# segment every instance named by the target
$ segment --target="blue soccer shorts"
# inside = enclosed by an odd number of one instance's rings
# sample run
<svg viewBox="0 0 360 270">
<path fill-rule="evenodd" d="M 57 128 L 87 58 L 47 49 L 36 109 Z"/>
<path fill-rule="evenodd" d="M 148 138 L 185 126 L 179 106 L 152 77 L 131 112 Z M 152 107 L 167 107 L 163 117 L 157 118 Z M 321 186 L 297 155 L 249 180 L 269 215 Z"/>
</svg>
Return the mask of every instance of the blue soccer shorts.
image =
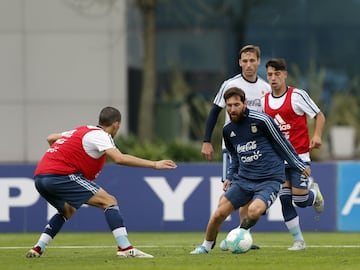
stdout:
<svg viewBox="0 0 360 270">
<path fill-rule="evenodd" d="M 232 181 L 230 188 L 223 194 L 233 205 L 234 209 L 238 209 L 238 208 L 243 206 L 256 199 L 260 199 L 264 202 L 268 209 L 274 202 L 278 196 L 279 191 L 281 187 L 281 183 L 278 181 L 267 181 L 259 182 L 251 181 L 243 179 Z"/>
<path fill-rule="evenodd" d="M 287 165 L 285 169 L 286 179 L 287 180 L 289 180 L 291 184 L 291 186 L 300 189 L 308 189 L 309 183 L 309 178 L 301 174 L 297 169 L 290 167 Z M 305 162 L 306 166 L 310 166 L 310 162 Z"/>
<path fill-rule="evenodd" d="M 65 202 L 77 209 L 81 207 L 85 203 L 95 194 L 100 190 L 100 187 L 95 183 L 86 179 L 80 174 L 62 175 L 48 174 L 44 174 L 35 176 L 35 186 L 39 193 L 53 206 L 60 212 L 63 212 Z"/>
</svg>

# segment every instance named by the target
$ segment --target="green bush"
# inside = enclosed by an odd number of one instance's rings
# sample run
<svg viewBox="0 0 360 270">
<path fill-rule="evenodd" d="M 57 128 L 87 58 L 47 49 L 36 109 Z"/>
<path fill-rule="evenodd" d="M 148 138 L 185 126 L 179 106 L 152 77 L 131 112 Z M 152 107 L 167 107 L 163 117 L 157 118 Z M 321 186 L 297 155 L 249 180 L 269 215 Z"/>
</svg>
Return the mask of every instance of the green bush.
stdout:
<svg viewBox="0 0 360 270">
<path fill-rule="evenodd" d="M 167 159 L 171 159 L 177 162 L 206 162 L 201 153 L 201 142 L 193 142 L 185 143 L 176 141 L 170 142 L 157 141 L 151 142 L 139 142 L 136 136 L 132 135 L 126 136 L 120 135 L 115 138 L 115 145 L 119 148 L 121 152 L 133 155 L 142 158 L 153 160 Z M 214 161 L 221 161 L 221 152 L 215 154 Z"/>
</svg>

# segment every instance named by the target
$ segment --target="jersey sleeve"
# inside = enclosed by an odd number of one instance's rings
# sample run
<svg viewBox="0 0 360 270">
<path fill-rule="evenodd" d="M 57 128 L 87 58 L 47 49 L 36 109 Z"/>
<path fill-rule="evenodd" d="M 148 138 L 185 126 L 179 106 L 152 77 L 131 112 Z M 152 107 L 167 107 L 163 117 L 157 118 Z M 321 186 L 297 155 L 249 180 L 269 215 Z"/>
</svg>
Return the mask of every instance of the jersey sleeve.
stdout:
<svg viewBox="0 0 360 270">
<path fill-rule="evenodd" d="M 102 130 L 95 130 L 88 132 L 84 137 L 83 142 L 84 148 L 92 149 L 96 149 L 98 152 L 102 152 L 108 149 L 115 148 L 116 148 L 115 144 L 110 134 L 107 133 Z"/>
<path fill-rule="evenodd" d="M 288 140 L 284 136 L 274 121 L 271 117 L 266 115 L 263 119 L 263 123 L 265 124 L 266 128 L 269 138 L 273 143 L 273 147 L 280 157 L 288 162 L 290 166 L 297 169 L 301 172 L 306 169 L 304 163 L 297 154 L 295 150 Z"/>
<path fill-rule="evenodd" d="M 223 130 L 223 137 L 225 146 L 229 153 L 231 157 L 229 166 L 226 173 L 226 179 L 232 181 L 234 177 L 234 175 L 238 173 L 239 162 L 238 157 L 238 156 L 234 147 L 230 141 L 229 132 L 227 126 L 225 126 Z"/>
<path fill-rule="evenodd" d="M 320 110 L 316 103 L 312 100 L 308 93 L 304 90 L 295 88 L 292 94 L 292 100 L 293 108 L 296 113 L 303 116 L 304 112 L 308 117 L 313 118 L 320 112 Z"/>
<path fill-rule="evenodd" d="M 214 99 L 213 103 L 218 106 L 222 108 L 224 108 L 226 104 L 223 96 L 225 92 L 228 88 L 228 81 L 224 81 L 221 86 Z"/>
</svg>

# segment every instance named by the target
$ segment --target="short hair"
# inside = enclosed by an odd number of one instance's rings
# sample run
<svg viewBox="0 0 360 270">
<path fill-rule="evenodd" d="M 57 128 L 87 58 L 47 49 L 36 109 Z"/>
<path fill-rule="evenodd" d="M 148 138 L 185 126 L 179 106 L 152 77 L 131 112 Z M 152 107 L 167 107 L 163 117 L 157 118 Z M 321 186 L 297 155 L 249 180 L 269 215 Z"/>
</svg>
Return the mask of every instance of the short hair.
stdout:
<svg viewBox="0 0 360 270">
<path fill-rule="evenodd" d="M 239 59 L 241 59 L 241 55 L 244 53 L 249 52 L 255 53 L 255 54 L 257 57 L 259 59 L 261 55 L 261 52 L 259 47 L 254 45 L 247 45 L 243 47 L 242 47 L 239 52 Z"/>
<path fill-rule="evenodd" d="M 244 90 L 241 89 L 236 87 L 231 87 L 233 88 L 230 88 L 225 92 L 223 96 L 226 102 L 229 98 L 230 98 L 234 96 L 239 96 L 241 101 L 244 102 L 245 102 L 246 98 Z"/>
<path fill-rule="evenodd" d="M 266 68 L 271 67 L 272 67 L 276 70 L 287 71 L 287 67 L 286 62 L 283 58 L 273 58 L 269 60 L 268 60 L 265 66 Z"/>
<path fill-rule="evenodd" d="M 97 123 L 101 126 L 105 126 L 106 127 L 110 126 L 115 122 L 121 122 L 121 115 L 120 111 L 113 107 L 112 107 L 109 106 L 102 109 L 99 115 L 99 123 Z"/>
</svg>

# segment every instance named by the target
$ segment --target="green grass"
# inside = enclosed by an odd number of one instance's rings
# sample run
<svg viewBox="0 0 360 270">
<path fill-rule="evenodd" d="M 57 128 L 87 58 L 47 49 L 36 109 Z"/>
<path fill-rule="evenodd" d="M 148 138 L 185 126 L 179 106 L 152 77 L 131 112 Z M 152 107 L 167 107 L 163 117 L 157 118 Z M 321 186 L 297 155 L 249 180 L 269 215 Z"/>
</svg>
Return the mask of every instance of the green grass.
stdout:
<svg viewBox="0 0 360 270">
<path fill-rule="evenodd" d="M 16 269 L 52 270 L 77 269 L 100 270 L 115 269 L 196 269 L 256 270 L 261 269 L 271 270 L 294 269 L 318 270 L 337 269 L 343 270 L 352 269 L 360 269 L 360 233 L 304 233 L 308 248 L 304 251 L 295 252 L 288 251 L 287 247 L 292 244 L 291 236 L 287 233 L 252 233 L 255 243 L 261 246 L 261 250 L 253 250 L 247 253 L 237 255 L 221 251 L 217 246 L 210 254 L 202 255 L 190 255 L 189 252 L 196 246 L 202 243 L 204 233 L 130 233 L 129 237 L 133 244 L 139 248 L 155 256 L 155 259 L 123 259 L 115 257 L 116 245 L 111 233 L 60 233 L 47 249 L 41 258 L 28 259 L 24 256 L 26 252 L 38 239 L 39 234 L 25 233 L 0 233 L 0 256 L 1 268 L 9 270 Z M 219 240 L 223 239 L 226 234 L 220 233 Z"/>
</svg>

